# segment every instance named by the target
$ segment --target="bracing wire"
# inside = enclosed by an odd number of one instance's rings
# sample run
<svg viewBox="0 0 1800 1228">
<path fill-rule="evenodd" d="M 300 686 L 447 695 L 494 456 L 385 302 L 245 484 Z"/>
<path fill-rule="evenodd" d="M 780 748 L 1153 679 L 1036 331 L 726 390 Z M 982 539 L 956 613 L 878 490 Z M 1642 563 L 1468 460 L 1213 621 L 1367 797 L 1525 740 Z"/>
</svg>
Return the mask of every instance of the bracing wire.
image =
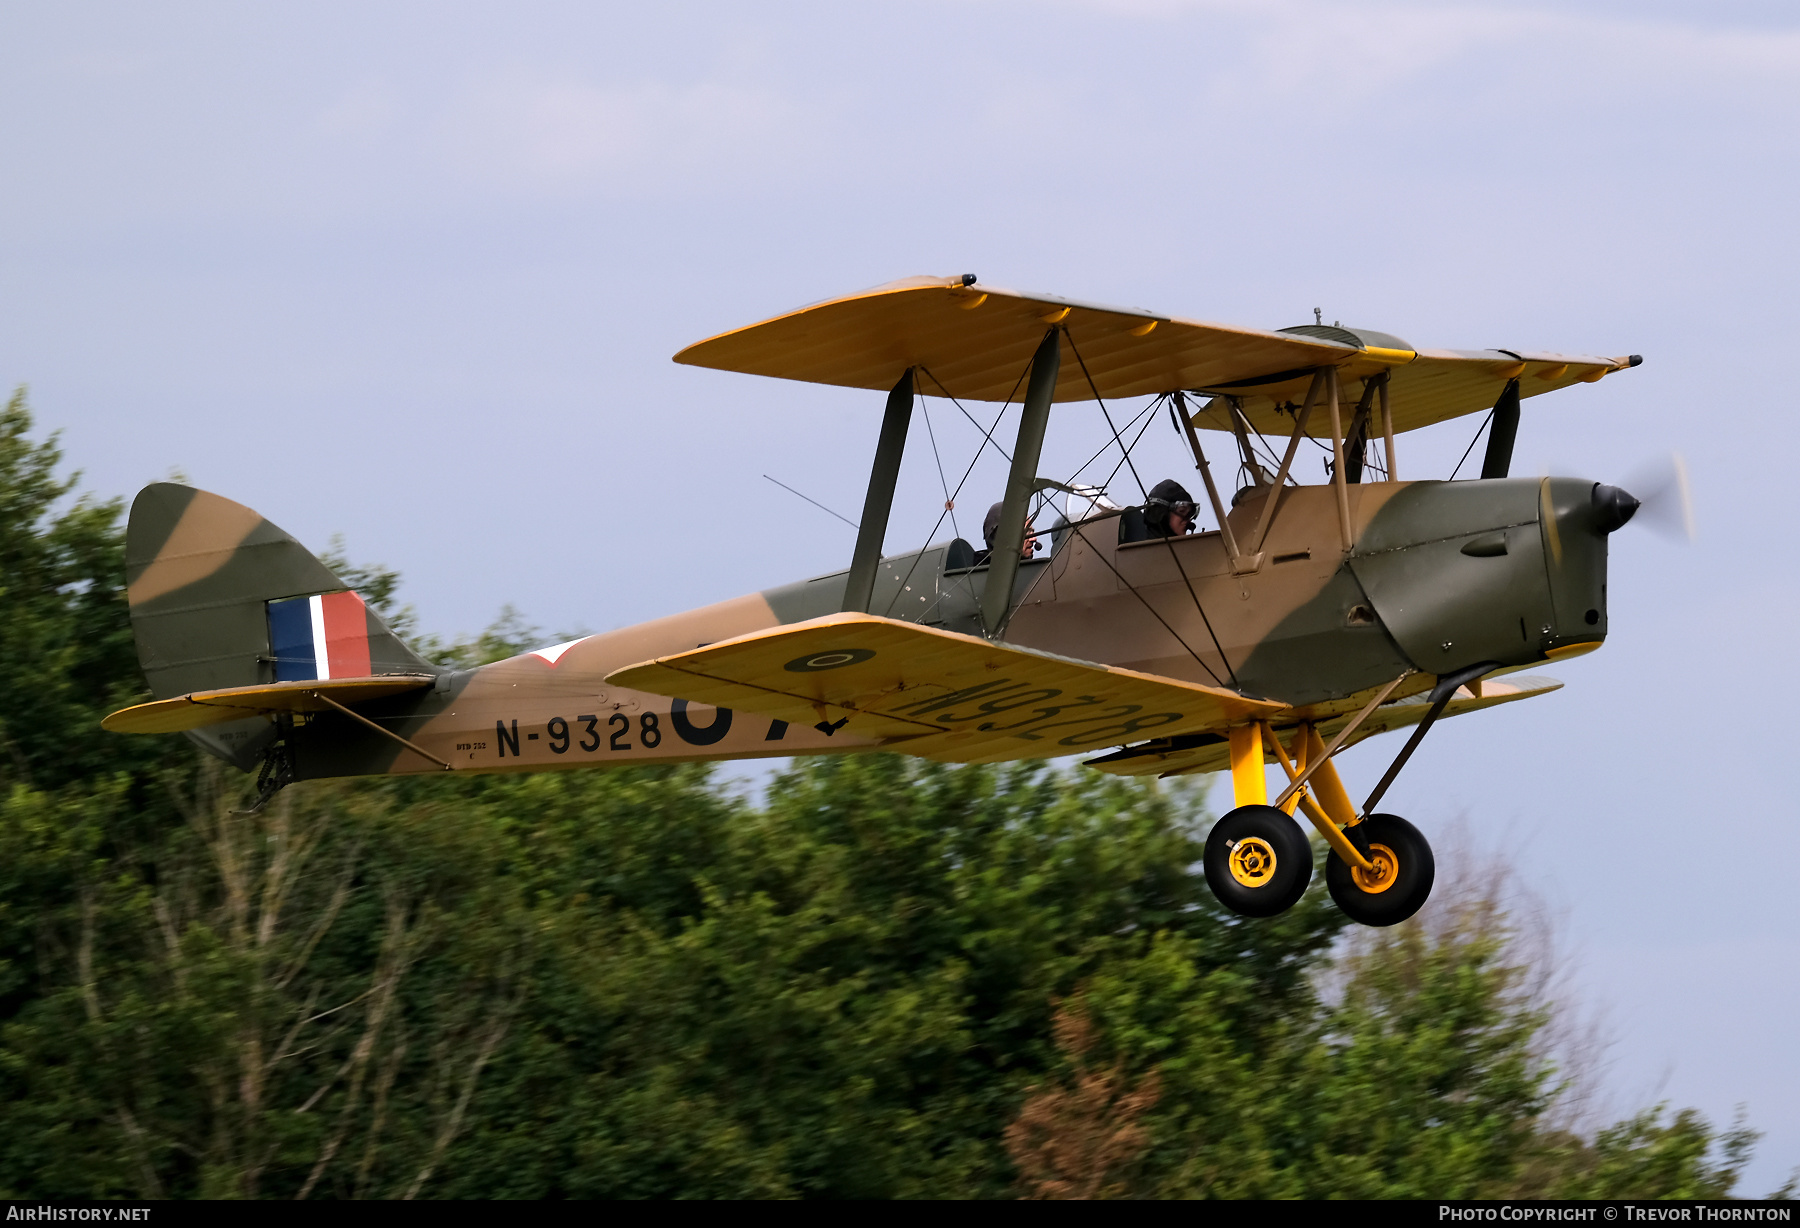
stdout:
<svg viewBox="0 0 1800 1228">
<path fill-rule="evenodd" d="M 1255 457 L 1259 444 L 1264 458 L 1270 461 L 1271 465 L 1268 471 L 1272 474 L 1279 471 L 1280 461 L 1276 453 L 1260 430 L 1244 415 L 1243 421 L 1249 432 L 1254 435 L 1254 441 L 1251 445 L 1252 456 Z M 1237 468 L 1241 481 L 1247 467 L 1240 455 Z M 1233 425 L 1228 422 L 1225 426 L 1218 428 L 1236 433 Z M 1202 409 L 1202 412 L 1210 415 L 1210 411 Z M 1254 473 L 1249 475 L 1254 482 Z"/>
<path fill-rule="evenodd" d="M 1030 368 L 1029 363 L 1025 372 L 1016 383 L 991 427 L 984 429 L 968 410 L 948 391 L 928 368 L 922 366 L 918 368 L 939 388 L 942 395 L 958 408 L 965 418 L 983 434 L 984 446 L 992 446 L 1010 464 L 1013 457 L 992 438 L 992 433 L 998 426 L 1001 419 L 1017 393 L 1018 387 L 1029 373 Z M 981 449 L 977 448 L 976 459 L 979 459 Z"/>
<path fill-rule="evenodd" d="M 1110 440 L 1086 460 L 1069 478 L 1065 484 L 1073 486 L 1082 473 L 1114 445 Z M 1125 423 L 1125 430 L 1130 430 L 1144 415 L 1153 411 L 1155 407 L 1163 398 L 1160 396 Z M 1133 447 L 1137 444 L 1134 438 Z M 1141 430 L 1138 439 L 1143 434 Z"/>
<path fill-rule="evenodd" d="M 911 566 L 890 600 L 885 613 L 891 614 L 893 603 L 906 588 L 946 517 L 951 515 L 953 506 L 979 460 L 983 449 L 990 444 L 1010 463 L 1011 457 L 992 440 L 992 432 L 997 428 L 1029 373 L 1032 366 L 1029 360 L 996 417 L 992 426 L 983 431 L 984 443 L 978 448 L 955 489 L 945 500 L 946 506 L 939 514 L 927 536 L 925 543 L 915 555 Z M 921 365 L 919 369 L 938 387 L 945 397 L 955 404 L 978 430 L 982 430 L 980 425 L 944 386 L 929 369 Z M 965 576 L 971 595 L 973 591 L 973 581 Z"/>
<path fill-rule="evenodd" d="M 1487 430 L 1495 414 L 1490 410 L 1489 414 L 1485 417 L 1451 475 L 1449 480 L 1454 481 L 1457 474 L 1472 452 L 1475 445 L 1480 439 L 1483 432 Z"/>
<path fill-rule="evenodd" d="M 940 477 L 940 486 L 945 492 L 945 508 L 936 519 L 922 547 L 887 605 L 886 613 L 891 614 L 894 603 L 910 581 L 946 517 L 950 516 L 960 538 L 960 528 L 954 519 L 954 505 L 972 474 L 984 449 L 990 445 L 1010 463 L 1011 457 L 992 437 L 1030 370 L 1028 363 L 991 426 L 984 427 L 943 385 L 929 369 L 921 366 L 921 371 L 982 435 L 982 441 L 953 491 L 948 485 L 928 408 L 925 412 L 927 427 Z M 1146 489 L 1131 455 L 1154 420 L 1157 407 L 1168 399 L 1166 395 L 1157 397 L 1125 422 L 1125 432 L 1137 425 L 1138 429 L 1128 444 L 1098 390 L 1082 356 L 1071 339 L 1071 347 L 1107 424 L 1112 439 L 1079 467 L 1069 481 L 1070 485 L 1109 449 L 1117 446 L 1121 458 L 1108 475 L 1107 486 L 1115 479 L 1120 469 L 1129 467 L 1141 491 Z M 1114 575 L 1145 607 L 1217 685 L 1228 685 L 1135 586 L 1129 584 L 1107 558 L 1096 550 L 1096 554 Z M 1178 556 L 1174 556 L 1173 541 L 1167 543 L 1188 594 L 1201 618 L 1211 640 L 1230 676 L 1230 685 L 1237 686 L 1235 673 L 1188 575 Z M 1040 492 L 1034 514 L 1041 515 L 1050 504 L 1047 496 Z M 1093 549 L 1093 544 L 1077 523 L 1070 527 Z M 963 580 L 973 595 L 973 579 L 971 575 Z M 1267 452 L 1268 446 L 1258 431 L 1258 437 Z M 941 604 L 944 595 L 940 593 L 937 604 Z"/>
<path fill-rule="evenodd" d="M 960 537 L 960 529 L 955 517 L 954 500 L 950 494 L 939 450 L 935 438 L 935 432 L 930 418 L 928 405 L 921 394 L 920 407 L 925 420 L 937 470 L 940 477 L 940 484 L 945 497 L 945 509 L 950 515 L 954 532 Z"/>
<path fill-rule="evenodd" d="M 1216 684 L 1222 686 L 1227 685 L 1204 660 L 1169 623 L 1137 588 L 1129 583 L 1086 535 L 1080 522 L 1070 525 L 1076 534 L 1082 538 L 1096 558 L 1103 562 L 1125 588 L 1132 593 L 1181 646 L 1186 650 Z"/>
<path fill-rule="evenodd" d="M 1101 489 L 1110 488 L 1118 473 L 1125 465 L 1123 458 L 1114 465 Z M 1144 422 L 1132 440 L 1129 450 L 1134 450 L 1154 419 L 1152 417 Z"/>
<path fill-rule="evenodd" d="M 1113 423 L 1104 400 L 1101 396 L 1091 375 L 1075 344 L 1072 336 L 1065 329 L 1065 336 L 1068 337 L 1070 348 L 1075 355 L 1096 401 L 1100 406 L 1108 424 L 1122 452 L 1124 464 L 1130 467 L 1133 476 L 1145 498 L 1148 498 L 1147 489 L 1136 469 L 1131 459 L 1131 451 L 1155 418 L 1153 413 L 1146 419 L 1144 427 L 1128 448 L 1124 442 Z M 1232 685 L 1236 686 L 1235 672 L 1230 665 L 1228 657 L 1225 653 L 1207 614 L 1179 558 L 1176 554 L 1173 541 L 1165 536 L 1164 542 L 1188 593 L 1215 647 L 1232 678 Z M 1217 675 L 1199 658 L 1180 636 L 1176 635 L 1177 640 L 1188 650 L 1216 682 L 1220 682 Z M 1147 600 L 1137 593 L 1136 587 L 1125 582 L 1129 588 L 1143 600 L 1147 608 L 1151 608 Z M 1154 410 L 1154 401 L 1150 408 Z M 1176 634 L 1170 627 L 1171 634 Z M 1164 627 L 1169 626 L 1165 620 Z M 1119 576 L 1123 583 L 1123 577 Z M 1118 472 L 1115 467 L 1114 473 Z M 1112 564 L 1108 563 L 1110 569 Z"/>
<path fill-rule="evenodd" d="M 1064 336 L 1068 342 L 1071 352 L 1075 355 L 1096 402 L 1100 407 L 1115 441 L 1123 452 L 1125 463 L 1130 469 L 1143 497 L 1148 498 L 1147 489 L 1131 460 L 1130 451 L 1126 446 L 1112 420 L 1104 399 L 1101 395 L 1070 332 L 1065 327 Z"/>
<path fill-rule="evenodd" d="M 1280 472 L 1280 456 L 1261 431 L 1250 422 L 1246 414 L 1243 419 L 1245 423 L 1253 433 L 1265 456 L 1271 463 L 1270 474 Z M 1300 485 L 1290 466 L 1288 479 L 1296 485 Z M 1290 411 L 1295 417 L 1296 425 L 1298 410 L 1294 409 Z M 1305 437 L 1310 440 L 1310 436 Z"/>
<path fill-rule="evenodd" d="M 1163 540 L 1165 546 L 1204 625 L 1230 676 L 1232 687 L 1238 687 L 1235 671 L 1219 640 L 1176 550 L 1173 538 L 1165 536 Z"/>
</svg>

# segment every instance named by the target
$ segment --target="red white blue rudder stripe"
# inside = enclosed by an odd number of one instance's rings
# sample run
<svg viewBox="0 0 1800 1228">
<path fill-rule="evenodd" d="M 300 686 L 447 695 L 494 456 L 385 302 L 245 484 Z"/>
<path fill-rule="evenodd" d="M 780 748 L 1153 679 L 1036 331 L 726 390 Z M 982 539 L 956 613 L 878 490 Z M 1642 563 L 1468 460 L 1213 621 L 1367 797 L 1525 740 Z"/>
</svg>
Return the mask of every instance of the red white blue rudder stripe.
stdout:
<svg viewBox="0 0 1800 1228">
<path fill-rule="evenodd" d="M 372 673 L 367 607 L 353 590 L 267 602 L 271 650 L 278 681 L 367 677 Z"/>
</svg>

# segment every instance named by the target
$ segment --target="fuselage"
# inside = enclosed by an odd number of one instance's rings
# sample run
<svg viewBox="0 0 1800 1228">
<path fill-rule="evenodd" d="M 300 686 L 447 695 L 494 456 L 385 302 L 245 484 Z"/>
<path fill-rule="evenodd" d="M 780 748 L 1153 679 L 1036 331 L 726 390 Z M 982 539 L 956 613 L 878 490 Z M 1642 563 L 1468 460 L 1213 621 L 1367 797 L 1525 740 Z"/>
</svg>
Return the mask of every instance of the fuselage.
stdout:
<svg viewBox="0 0 1800 1228">
<path fill-rule="evenodd" d="M 1347 549 L 1333 486 L 1286 488 L 1253 572 L 1234 575 L 1220 531 L 1121 543 L 1121 516 L 1104 514 L 1057 528 L 1049 553 L 1022 565 L 1014 585 L 1014 611 L 1000 638 L 1025 647 L 1231 689 L 1292 704 L 1296 719 L 1342 713 L 1407 670 L 1418 672 L 1397 695 L 1427 689 L 1437 677 L 1482 664 L 1511 669 L 1597 646 L 1606 636 L 1607 527 L 1594 511 L 1596 484 L 1573 479 L 1349 484 Z M 606 676 L 629 665 L 842 609 L 847 573 L 837 572 L 442 677 L 435 688 L 370 707 L 369 716 L 460 770 L 499 771 L 867 751 L 883 744 L 858 733 L 855 719 L 832 733 L 608 685 Z M 953 541 L 883 560 L 869 612 L 978 635 L 987 575 L 965 543 Z M 442 770 L 385 738 L 327 717 L 295 729 L 290 740 L 299 777 Z M 1266 488 L 1243 495 L 1227 519 L 1240 542 L 1253 535 L 1269 495 Z"/>
</svg>

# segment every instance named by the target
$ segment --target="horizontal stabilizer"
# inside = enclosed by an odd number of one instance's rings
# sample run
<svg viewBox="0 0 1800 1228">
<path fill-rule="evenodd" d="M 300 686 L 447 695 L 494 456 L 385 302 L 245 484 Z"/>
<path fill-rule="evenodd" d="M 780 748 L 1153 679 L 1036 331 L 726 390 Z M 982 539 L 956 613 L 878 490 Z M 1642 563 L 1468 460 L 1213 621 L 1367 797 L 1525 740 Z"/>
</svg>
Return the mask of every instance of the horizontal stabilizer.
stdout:
<svg viewBox="0 0 1800 1228">
<path fill-rule="evenodd" d="M 833 615 L 748 635 L 615 671 L 606 680 L 614 685 L 762 714 L 819 729 L 895 739 L 894 751 L 954 762 L 1049 758 L 1125 743 L 1148 736 L 1212 729 L 1285 710 L 1286 704 L 1245 698 L 1236 692 L 1080 661 L 878 616 L 851 613 Z"/>
<path fill-rule="evenodd" d="M 334 709 L 322 696 L 346 706 L 427 687 L 437 681 L 434 674 L 391 674 L 357 678 L 296 681 L 204 691 L 139 705 L 113 712 L 102 721 L 102 727 L 111 732 L 152 734 L 179 732 L 227 722 L 282 713 L 320 712 Z"/>
</svg>

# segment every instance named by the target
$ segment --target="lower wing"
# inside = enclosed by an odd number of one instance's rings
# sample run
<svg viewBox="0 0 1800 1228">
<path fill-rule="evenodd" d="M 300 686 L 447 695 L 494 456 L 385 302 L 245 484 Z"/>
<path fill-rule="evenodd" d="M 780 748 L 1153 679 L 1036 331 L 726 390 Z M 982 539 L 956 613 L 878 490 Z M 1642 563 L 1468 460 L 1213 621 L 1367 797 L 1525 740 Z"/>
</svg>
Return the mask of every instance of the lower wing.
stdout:
<svg viewBox="0 0 1800 1228">
<path fill-rule="evenodd" d="M 1189 775 L 1227 770 L 1231 764 L 1226 737 L 1216 733 L 1162 738 L 1086 762 L 1088 766 L 1116 775 Z M 1442 716 L 1449 717 L 1560 690 L 1563 684 L 1552 678 L 1533 676 L 1483 680 L 1478 696 L 1461 687 L 1448 702 Z M 1377 734 L 1416 725 L 1423 719 L 1430 706 L 1429 694 L 1423 693 L 1380 706 L 1345 743 L 1350 746 Z M 1348 713 L 1317 724 L 1322 739 L 1328 744 L 1352 717 Z"/>
<path fill-rule="evenodd" d="M 950 762 L 986 762 L 1059 757 L 1142 739 L 1215 730 L 1284 711 L 1288 705 L 1244 697 L 1232 691 L 1053 655 L 892 619 L 851 612 L 754 633 L 610 673 L 608 683 L 697 702 L 750 711 L 832 732 L 842 728 L 890 742 L 884 749 Z"/>
</svg>

